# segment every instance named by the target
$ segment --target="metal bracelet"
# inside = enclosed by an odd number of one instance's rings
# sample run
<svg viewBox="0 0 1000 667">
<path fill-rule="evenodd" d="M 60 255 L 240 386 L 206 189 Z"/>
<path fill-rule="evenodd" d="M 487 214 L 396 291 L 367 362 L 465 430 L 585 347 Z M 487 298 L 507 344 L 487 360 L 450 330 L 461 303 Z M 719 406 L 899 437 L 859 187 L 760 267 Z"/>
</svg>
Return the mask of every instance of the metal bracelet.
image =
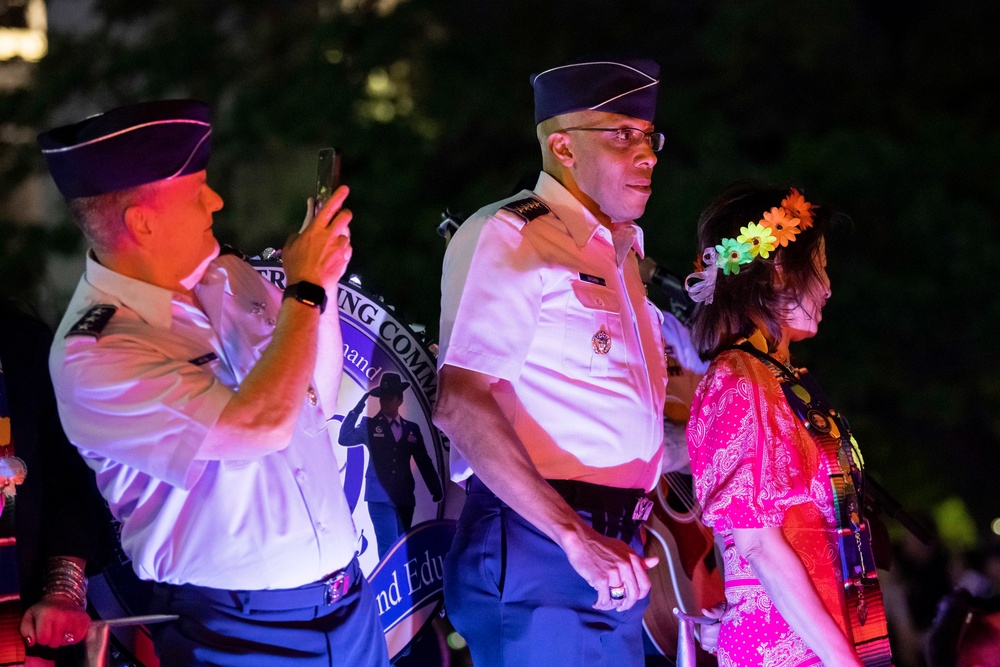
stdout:
<svg viewBox="0 0 1000 667">
<path fill-rule="evenodd" d="M 42 589 L 44 595 L 52 595 L 59 594 L 69 598 L 80 607 L 85 607 L 88 582 L 83 567 L 68 558 L 56 556 L 48 559 L 48 566 L 45 581 Z"/>
</svg>

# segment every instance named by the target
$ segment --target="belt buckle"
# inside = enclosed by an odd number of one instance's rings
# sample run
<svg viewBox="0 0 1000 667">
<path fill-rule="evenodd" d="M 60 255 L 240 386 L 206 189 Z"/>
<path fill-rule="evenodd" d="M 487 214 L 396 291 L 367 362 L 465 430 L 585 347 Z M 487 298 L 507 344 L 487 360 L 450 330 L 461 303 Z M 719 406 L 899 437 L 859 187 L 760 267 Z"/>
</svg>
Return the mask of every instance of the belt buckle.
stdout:
<svg viewBox="0 0 1000 667">
<path fill-rule="evenodd" d="M 637 499 L 631 520 L 640 522 L 645 521 L 650 515 L 654 505 L 652 501 L 644 496 Z"/>
<path fill-rule="evenodd" d="M 324 600 L 326 605 L 329 606 L 335 603 L 348 592 L 350 583 L 350 577 L 343 569 L 325 581 Z"/>
</svg>

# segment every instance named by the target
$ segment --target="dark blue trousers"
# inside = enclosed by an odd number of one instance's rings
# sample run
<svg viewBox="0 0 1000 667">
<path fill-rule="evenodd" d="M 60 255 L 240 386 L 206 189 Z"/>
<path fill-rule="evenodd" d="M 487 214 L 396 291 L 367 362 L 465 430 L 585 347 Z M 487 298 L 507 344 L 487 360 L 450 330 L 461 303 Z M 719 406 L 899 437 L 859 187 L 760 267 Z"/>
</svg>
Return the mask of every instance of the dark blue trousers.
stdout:
<svg viewBox="0 0 1000 667">
<path fill-rule="evenodd" d="M 640 667 L 644 664 L 641 617 L 648 604 L 648 597 L 626 612 L 594 610 L 597 594 L 572 567 L 560 547 L 514 512 L 476 480 L 471 485 L 452 546 L 445 560 L 444 587 L 446 606 L 450 620 L 468 643 L 476 667 L 520 667 L 538 665 Z M 617 533 L 606 516 L 597 521 L 605 534 Z M 630 539 L 630 546 L 639 553 L 643 551 L 637 534 Z M 591 513 L 579 512 L 580 516 L 593 525 Z"/>
<path fill-rule="evenodd" d="M 156 585 L 156 612 L 180 615 L 178 622 L 166 624 L 153 638 L 163 667 L 186 666 L 279 667 L 331 667 L 335 665 L 366 667 L 385 667 L 389 664 L 386 645 L 375 599 L 355 560 L 348 569 L 354 581 L 346 595 L 330 604 L 316 594 L 315 585 L 280 591 L 223 591 L 193 586 Z"/>
<path fill-rule="evenodd" d="M 391 503 L 368 501 L 367 505 L 375 533 L 379 560 L 383 559 L 388 552 L 393 543 L 411 527 L 415 506 L 411 505 L 402 505 L 398 506 Z"/>
</svg>

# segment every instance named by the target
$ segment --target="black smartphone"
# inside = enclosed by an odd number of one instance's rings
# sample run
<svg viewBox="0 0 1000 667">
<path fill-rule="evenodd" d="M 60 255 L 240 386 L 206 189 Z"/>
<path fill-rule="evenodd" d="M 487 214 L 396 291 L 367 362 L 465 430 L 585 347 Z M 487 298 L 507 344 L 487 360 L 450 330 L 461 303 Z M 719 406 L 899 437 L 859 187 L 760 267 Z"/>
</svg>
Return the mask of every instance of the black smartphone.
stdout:
<svg viewBox="0 0 1000 667">
<path fill-rule="evenodd" d="M 341 156 L 339 151 L 335 148 L 322 148 L 318 153 L 316 186 L 314 197 L 314 215 L 316 215 L 322 207 L 329 199 L 340 184 L 340 174 Z"/>
</svg>

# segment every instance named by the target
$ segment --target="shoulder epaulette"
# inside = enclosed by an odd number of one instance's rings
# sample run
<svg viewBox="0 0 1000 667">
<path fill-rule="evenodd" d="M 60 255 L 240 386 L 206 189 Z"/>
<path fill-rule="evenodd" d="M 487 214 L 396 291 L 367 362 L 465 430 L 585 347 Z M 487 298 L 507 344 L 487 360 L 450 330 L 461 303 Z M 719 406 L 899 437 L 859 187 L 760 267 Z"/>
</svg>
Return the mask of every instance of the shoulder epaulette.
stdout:
<svg viewBox="0 0 1000 667">
<path fill-rule="evenodd" d="M 84 316 L 71 327 L 65 335 L 65 337 L 76 336 L 90 336 L 94 338 L 98 338 L 117 310 L 117 305 L 100 304 L 92 307 L 86 312 Z"/>
<path fill-rule="evenodd" d="M 513 201 L 501 207 L 501 210 L 507 211 L 517 216 L 526 223 L 550 212 L 549 207 L 540 200 L 534 197 L 528 197 L 526 198 Z"/>
<path fill-rule="evenodd" d="M 226 244 L 220 244 L 220 256 L 229 255 L 233 255 L 240 259 L 244 261 L 249 261 L 249 257 L 244 253 L 238 249 L 230 245 Z"/>
</svg>

